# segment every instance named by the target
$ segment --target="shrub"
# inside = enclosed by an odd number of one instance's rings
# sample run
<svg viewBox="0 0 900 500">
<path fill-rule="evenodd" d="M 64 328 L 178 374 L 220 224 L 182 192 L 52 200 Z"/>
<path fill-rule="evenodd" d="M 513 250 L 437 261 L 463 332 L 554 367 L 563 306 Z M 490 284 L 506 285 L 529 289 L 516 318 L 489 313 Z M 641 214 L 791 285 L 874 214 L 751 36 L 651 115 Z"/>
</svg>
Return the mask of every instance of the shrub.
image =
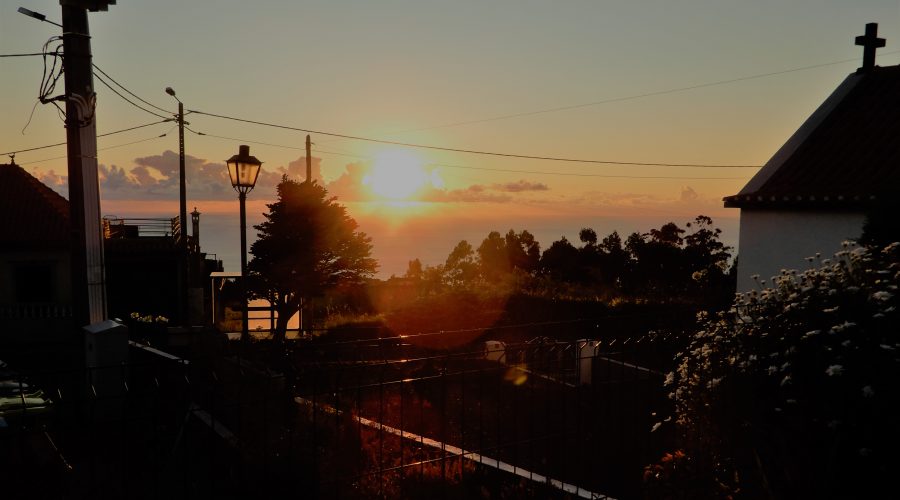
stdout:
<svg viewBox="0 0 900 500">
<path fill-rule="evenodd" d="M 760 290 L 737 295 L 731 309 L 711 317 L 700 315 L 700 328 L 687 349 L 676 356 L 677 369 L 666 376 L 685 455 L 692 460 L 692 474 L 676 473 L 670 469 L 681 460 L 668 460 L 647 468 L 647 478 L 653 490 L 681 488 L 677 481 L 703 481 L 709 497 L 867 497 L 886 489 L 899 462 L 896 448 L 900 442 L 895 413 L 900 404 L 900 326 L 897 314 L 897 286 L 900 276 L 900 243 L 877 250 L 848 244 L 831 259 L 811 258 L 808 271 L 783 271 L 769 283 L 759 280 Z"/>
</svg>

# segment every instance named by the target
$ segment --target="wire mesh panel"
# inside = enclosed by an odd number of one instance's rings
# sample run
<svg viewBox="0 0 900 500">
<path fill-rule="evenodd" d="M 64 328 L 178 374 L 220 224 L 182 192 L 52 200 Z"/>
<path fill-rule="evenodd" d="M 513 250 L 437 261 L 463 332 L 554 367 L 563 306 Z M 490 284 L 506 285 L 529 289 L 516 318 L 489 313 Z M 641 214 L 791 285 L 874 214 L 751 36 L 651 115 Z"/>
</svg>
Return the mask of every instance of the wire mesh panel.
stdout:
<svg viewBox="0 0 900 500">
<path fill-rule="evenodd" d="M 543 335 L 528 342 L 475 341 L 453 350 L 431 350 L 417 346 L 410 336 L 347 341 L 298 341 L 285 344 L 207 342 L 189 347 L 190 359 L 133 344 L 126 364 L 17 373 L 9 376 L 41 390 L 50 408 L 43 412 L 23 407 L 4 407 L 0 441 L 4 470 L 49 487 L 51 497 L 63 497 L 64 492 L 111 498 L 234 498 L 285 493 L 322 498 L 455 498 L 504 497 L 577 498 L 632 497 L 639 495 L 642 469 L 670 445 L 664 432 L 650 432 L 669 406 L 661 385 L 672 346 L 662 336 L 559 341 Z M 98 394 L 90 384 L 98 370 L 117 371 L 122 390 Z"/>
</svg>

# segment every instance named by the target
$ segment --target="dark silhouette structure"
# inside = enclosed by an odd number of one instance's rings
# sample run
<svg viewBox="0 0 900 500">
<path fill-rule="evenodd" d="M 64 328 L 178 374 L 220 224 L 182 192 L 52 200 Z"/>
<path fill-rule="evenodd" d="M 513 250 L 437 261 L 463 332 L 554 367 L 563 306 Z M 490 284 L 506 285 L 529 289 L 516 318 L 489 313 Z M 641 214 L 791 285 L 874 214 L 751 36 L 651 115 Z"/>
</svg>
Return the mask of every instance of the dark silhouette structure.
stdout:
<svg viewBox="0 0 900 500">
<path fill-rule="evenodd" d="M 71 322 L 73 301 L 71 279 L 69 204 L 65 199 L 13 162 L 0 165 L 0 184 L 2 191 L 0 198 L 0 258 L 0 341 L 24 341 L 65 331 Z"/>
<path fill-rule="evenodd" d="M 879 210 L 888 202 L 900 197 L 900 148 L 896 139 L 900 136 L 900 66 L 882 67 L 874 65 L 875 49 L 885 45 L 884 40 L 876 37 L 877 25 L 870 23 L 866 28 L 866 34 L 857 38 L 857 44 L 864 46 L 863 66 L 846 78 L 739 193 L 724 198 L 725 207 L 741 208 L 740 263 L 738 270 L 738 292 L 755 288 L 751 275 L 759 275 L 763 280 L 778 274 L 782 268 L 805 268 L 804 259 L 817 253 L 827 256 L 840 249 L 842 240 L 860 238 L 867 213 Z"/>
</svg>

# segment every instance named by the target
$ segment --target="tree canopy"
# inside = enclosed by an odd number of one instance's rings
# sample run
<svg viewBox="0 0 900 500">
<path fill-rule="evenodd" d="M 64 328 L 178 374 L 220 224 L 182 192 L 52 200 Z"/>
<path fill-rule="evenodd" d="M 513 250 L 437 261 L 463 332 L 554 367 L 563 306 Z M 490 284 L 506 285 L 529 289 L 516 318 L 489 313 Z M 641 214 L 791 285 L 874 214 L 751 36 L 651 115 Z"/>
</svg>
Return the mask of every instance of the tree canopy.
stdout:
<svg viewBox="0 0 900 500">
<path fill-rule="evenodd" d="M 730 248 L 720 241 L 721 230 L 714 227 L 711 218 L 701 215 L 681 227 L 671 221 L 646 233 L 632 233 L 625 240 L 615 231 L 602 238 L 592 228 L 582 228 L 579 233 L 580 247 L 564 237 L 551 243 L 543 252 L 532 234 L 525 230 L 518 232 L 511 229 L 504 235 L 494 230 L 476 247 L 464 240 L 459 242 L 442 265 L 424 267 L 419 260 L 412 261 L 406 277 L 421 283 L 418 289 L 427 294 L 434 294 L 446 289 L 493 290 L 513 291 L 528 287 L 531 291 L 587 297 L 629 297 L 660 300 L 721 301 L 730 297 L 734 286 L 734 276 L 729 273 Z"/>
<path fill-rule="evenodd" d="M 251 246 L 252 259 L 248 265 L 253 295 L 271 300 L 279 314 L 274 337 L 279 340 L 284 338 L 288 320 L 300 310 L 303 300 L 318 296 L 338 286 L 360 284 L 374 275 L 378 263 L 371 257 L 371 240 L 365 233 L 358 231 L 358 223 L 348 215 L 345 207 L 336 202 L 336 198 L 328 196 L 327 190 L 316 183 L 302 183 L 283 177 L 277 188 L 277 202 L 267 205 L 268 210 L 262 223 L 255 226 L 259 237 Z"/>
</svg>

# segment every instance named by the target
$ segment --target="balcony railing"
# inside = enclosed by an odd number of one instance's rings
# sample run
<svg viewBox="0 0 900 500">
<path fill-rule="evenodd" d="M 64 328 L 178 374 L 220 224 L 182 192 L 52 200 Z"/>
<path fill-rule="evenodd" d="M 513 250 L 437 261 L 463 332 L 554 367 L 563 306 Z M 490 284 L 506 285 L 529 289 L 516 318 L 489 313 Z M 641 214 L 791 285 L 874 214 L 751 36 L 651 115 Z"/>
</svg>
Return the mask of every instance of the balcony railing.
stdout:
<svg viewBox="0 0 900 500">
<path fill-rule="evenodd" d="M 0 320 L 30 320 L 53 319 L 64 319 L 72 317 L 72 306 L 68 304 L 48 303 L 16 303 L 12 304 L 0 304 Z"/>
<path fill-rule="evenodd" d="M 176 216 L 172 218 L 130 218 L 104 217 L 102 221 L 104 239 L 131 239 L 144 238 L 167 239 L 176 245 L 181 244 L 181 230 L 180 217 Z M 196 239 L 189 235 L 185 245 L 188 253 L 199 253 L 200 249 Z"/>
<path fill-rule="evenodd" d="M 103 217 L 103 230 L 105 239 L 154 238 L 173 238 L 176 242 L 180 240 L 181 228 L 180 217 L 170 218 L 127 218 Z"/>
</svg>

